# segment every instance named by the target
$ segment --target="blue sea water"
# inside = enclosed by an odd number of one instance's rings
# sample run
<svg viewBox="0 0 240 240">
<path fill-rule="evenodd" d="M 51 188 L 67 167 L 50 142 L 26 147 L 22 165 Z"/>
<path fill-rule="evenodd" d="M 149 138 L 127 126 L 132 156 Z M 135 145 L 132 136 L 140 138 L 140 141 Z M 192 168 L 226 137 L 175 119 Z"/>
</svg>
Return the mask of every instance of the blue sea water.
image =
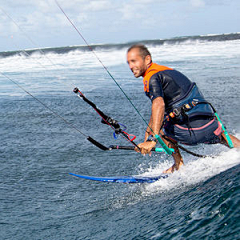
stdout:
<svg viewBox="0 0 240 240">
<path fill-rule="evenodd" d="M 141 143 L 146 126 L 128 101 L 91 52 L 78 47 L 54 50 L 26 52 L 24 51 L 1 55 L 0 62 L 0 130 L 1 134 L 0 155 L 0 227 L 1 239 L 230 239 L 240 239 L 240 151 L 219 145 L 201 145 L 187 148 L 198 153 L 212 155 L 206 158 L 197 158 L 183 152 L 185 166 L 178 172 L 173 173 L 169 178 L 160 180 L 152 184 L 109 184 L 82 180 L 69 175 L 70 172 L 81 174 L 98 176 L 133 175 L 155 176 L 173 164 L 173 160 L 164 154 L 152 154 L 152 156 L 143 156 L 134 152 L 121 150 L 103 151 L 97 148 L 75 129 L 51 112 L 49 108 L 85 134 L 108 146 L 112 144 L 129 145 L 123 138 L 113 139 L 111 127 L 101 124 L 101 120 L 92 108 L 74 94 L 72 90 L 76 86 L 104 112 L 128 127 L 126 131 L 137 136 L 136 142 Z M 219 36 L 192 37 L 159 42 L 151 41 L 145 42 L 151 52 L 155 62 L 177 69 L 196 82 L 208 100 L 213 104 L 229 132 L 240 137 L 239 111 L 240 93 L 239 87 L 240 79 L 240 44 L 239 35 L 230 38 Z M 151 104 L 143 92 L 142 80 L 133 77 L 126 63 L 126 45 L 98 46 L 93 49 L 146 120 L 149 118 Z M 47 106 L 45 107 L 7 78 L 13 80 Z"/>
</svg>

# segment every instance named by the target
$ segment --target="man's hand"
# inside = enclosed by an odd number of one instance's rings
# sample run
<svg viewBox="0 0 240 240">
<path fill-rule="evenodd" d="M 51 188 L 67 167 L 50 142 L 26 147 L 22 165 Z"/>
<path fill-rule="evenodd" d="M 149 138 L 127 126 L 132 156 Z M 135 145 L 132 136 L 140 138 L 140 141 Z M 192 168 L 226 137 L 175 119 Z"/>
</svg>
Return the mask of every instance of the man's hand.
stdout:
<svg viewBox="0 0 240 240">
<path fill-rule="evenodd" d="M 144 155 L 147 154 L 151 155 L 151 151 L 154 146 L 155 148 L 156 142 L 154 141 L 148 141 L 146 142 L 141 143 L 137 146 L 141 149 L 140 150 L 137 148 L 135 148 L 135 151 L 140 152 Z"/>
</svg>

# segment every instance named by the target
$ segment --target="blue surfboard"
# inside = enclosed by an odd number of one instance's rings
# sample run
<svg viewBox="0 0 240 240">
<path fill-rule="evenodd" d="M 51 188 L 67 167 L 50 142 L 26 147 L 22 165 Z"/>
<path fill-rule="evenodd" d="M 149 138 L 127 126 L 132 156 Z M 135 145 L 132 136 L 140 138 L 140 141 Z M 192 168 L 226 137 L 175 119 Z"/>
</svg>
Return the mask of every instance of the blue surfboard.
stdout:
<svg viewBox="0 0 240 240">
<path fill-rule="evenodd" d="M 160 179 L 164 179 L 168 177 L 168 175 L 166 174 L 162 174 L 158 176 L 152 177 L 134 176 L 118 176 L 108 177 L 104 177 L 88 176 L 71 173 L 69 174 L 83 179 L 84 179 L 103 182 L 122 183 L 152 183 L 157 181 Z"/>
</svg>

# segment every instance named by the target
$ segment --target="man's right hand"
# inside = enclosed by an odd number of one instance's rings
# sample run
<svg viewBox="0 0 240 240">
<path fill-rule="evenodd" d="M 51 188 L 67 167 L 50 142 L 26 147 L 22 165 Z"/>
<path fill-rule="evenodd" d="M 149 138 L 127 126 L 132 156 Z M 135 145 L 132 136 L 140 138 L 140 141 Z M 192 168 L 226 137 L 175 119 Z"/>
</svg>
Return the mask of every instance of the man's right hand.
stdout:
<svg viewBox="0 0 240 240">
<path fill-rule="evenodd" d="M 142 152 L 140 153 L 144 155 L 148 154 L 151 155 L 151 151 L 153 147 L 154 148 L 156 146 L 156 142 L 154 141 L 145 141 L 147 142 L 140 143 L 138 146 L 139 148 L 135 148 L 136 153 L 137 152 Z M 140 148 L 140 150 L 138 149 Z"/>
</svg>

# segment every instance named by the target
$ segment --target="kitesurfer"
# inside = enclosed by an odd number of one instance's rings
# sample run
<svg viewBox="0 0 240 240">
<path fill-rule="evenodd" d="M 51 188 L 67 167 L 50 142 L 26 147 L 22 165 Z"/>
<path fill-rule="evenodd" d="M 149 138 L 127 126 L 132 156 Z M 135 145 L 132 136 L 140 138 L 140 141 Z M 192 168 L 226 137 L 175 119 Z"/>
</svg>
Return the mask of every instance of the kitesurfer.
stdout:
<svg viewBox="0 0 240 240">
<path fill-rule="evenodd" d="M 178 142 L 189 145 L 195 145 L 199 143 L 215 144 L 220 143 L 228 145 L 228 142 L 224 133 L 222 126 L 214 114 L 214 109 L 211 104 L 207 102 L 195 83 L 191 82 L 185 75 L 171 68 L 153 63 L 151 55 L 149 51 L 144 45 L 137 44 L 130 47 L 127 52 L 127 62 L 131 70 L 136 78 L 143 77 L 144 90 L 146 94 L 152 102 L 151 115 L 147 129 L 146 129 L 144 142 L 137 146 L 141 149 L 136 148 L 136 151 L 141 151 L 142 154 L 150 154 L 151 150 L 156 144 L 155 134 L 161 133 L 163 140 L 169 148 L 174 148 L 175 152 L 173 156 L 175 164 L 164 172 L 169 173 L 179 169 L 183 164 L 183 160 L 177 145 Z M 231 140 L 234 147 L 240 147 L 240 140 L 229 134 Z"/>
</svg>

